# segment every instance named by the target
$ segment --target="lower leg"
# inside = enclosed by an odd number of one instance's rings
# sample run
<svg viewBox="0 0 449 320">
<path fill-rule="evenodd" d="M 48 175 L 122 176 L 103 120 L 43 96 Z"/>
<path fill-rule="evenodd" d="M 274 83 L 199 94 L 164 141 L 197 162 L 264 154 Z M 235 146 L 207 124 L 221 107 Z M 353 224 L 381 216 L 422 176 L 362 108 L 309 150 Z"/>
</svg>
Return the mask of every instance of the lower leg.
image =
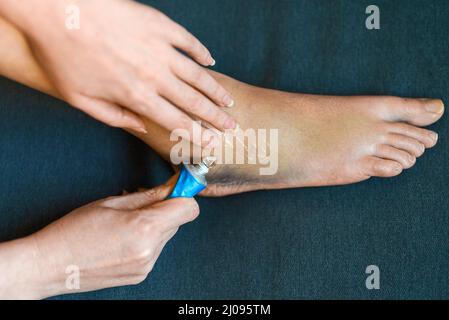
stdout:
<svg viewBox="0 0 449 320">
<path fill-rule="evenodd" d="M 288 93 L 251 86 L 217 73 L 210 73 L 235 96 L 236 107 L 226 110 L 235 117 L 241 128 L 268 129 L 277 129 L 279 133 L 279 162 L 277 172 L 273 175 L 260 175 L 261 164 L 219 165 L 213 168 L 209 176 L 210 186 L 205 190 L 204 195 L 216 196 L 260 189 L 266 189 L 332 185 L 352 183 L 364 180 L 373 176 L 388 177 L 398 175 L 404 169 L 410 168 L 423 153 L 425 149 L 434 146 L 437 141 L 437 135 L 433 132 L 420 128 L 435 122 L 443 115 L 444 109 L 442 100 L 426 99 L 410 99 L 372 96 L 350 97 L 320 96 Z M 58 94 L 35 61 L 22 35 L 5 22 L 0 21 L 0 48 L 8 48 L 9 62 L 0 61 L 0 72 L 7 77 L 57 97 Z M 168 160 L 173 143 L 169 139 L 170 133 L 149 120 L 145 120 L 149 134 L 133 133 Z"/>
</svg>

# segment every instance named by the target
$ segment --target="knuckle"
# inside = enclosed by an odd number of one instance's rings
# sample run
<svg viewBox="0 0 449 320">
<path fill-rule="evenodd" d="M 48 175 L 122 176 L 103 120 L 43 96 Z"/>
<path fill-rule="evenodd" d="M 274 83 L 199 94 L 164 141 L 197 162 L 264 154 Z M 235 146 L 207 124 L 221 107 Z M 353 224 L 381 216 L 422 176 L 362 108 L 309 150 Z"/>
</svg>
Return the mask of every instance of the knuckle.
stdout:
<svg viewBox="0 0 449 320">
<path fill-rule="evenodd" d="M 132 261 L 134 261 L 138 263 L 139 264 L 143 264 L 147 262 L 151 258 L 154 253 L 155 252 L 151 249 L 142 247 L 134 252 L 133 251 L 132 257 Z"/>
<path fill-rule="evenodd" d="M 145 276 L 146 277 L 152 272 L 154 265 L 154 263 L 152 262 L 148 263 L 141 269 L 141 275 Z"/>
<path fill-rule="evenodd" d="M 382 154 L 383 150 L 383 145 L 381 144 L 377 144 L 375 145 L 374 146 L 374 152 L 372 153 L 378 154 Z"/>
<path fill-rule="evenodd" d="M 211 81 L 210 87 L 211 87 L 212 94 L 216 97 L 221 101 L 222 101 L 224 97 L 225 97 L 227 93 L 226 92 L 216 81 Z"/>
<path fill-rule="evenodd" d="M 203 70 L 199 67 L 195 66 L 194 70 L 191 73 L 192 80 L 193 84 L 197 86 L 204 85 L 207 79 L 207 75 L 204 70 Z"/>
<path fill-rule="evenodd" d="M 136 104 L 141 105 L 145 103 L 146 97 L 146 93 L 144 90 L 136 88 L 135 88 L 131 90 L 130 91 L 128 97 L 130 101 Z"/>
<path fill-rule="evenodd" d="M 130 279 L 129 284 L 132 285 L 138 285 L 145 281 L 147 277 L 147 275 L 143 276 L 144 275 L 137 275 L 139 276 L 135 276 Z"/>
<path fill-rule="evenodd" d="M 126 113 L 124 109 L 121 106 L 114 115 L 109 121 L 109 125 L 113 127 L 122 127 L 127 119 Z"/>
<path fill-rule="evenodd" d="M 107 125 L 111 126 L 109 127 L 117 128 L 121 127 L 121 122 L 116 119 L 107 119 L 109 120 L 105 121 Z"/>
<path fill-rule="evenodd" d="M 136 227 L 137 228 L 136 232 L 143 237 L 151 237 L 158 238 L 162 235 L 162 231 L 161 224 L 157 219 L 145 217 L 146 218 L 141 218 L 140 221 Z"/>
<path fill-rule="evenodd" d="M 185 129 L 190 130 L 190 129 L 192 126 L 192 119 L 191 119 L 186 115 L 182 115 L 176 119 L 176 128 L 183 129 Z"/>
<path fill-rule="evenodd" d="M 199 206 L 197 202 L 193 199 L 190 199 L 186 198 L 182 200 L 186 203 L 183 204 L 184 206 L 189 208 L 189 217 L 191 221 L 197 218 L 200 212 Z"/>
<path fill-rule="evenodd" d="M 80 96 L 80 95 L 74 92 L 70 91 L 63 93 L 64 99 L 70 104 L 79 108 L 83 108 L 83 101 Z"/>
<path fill-rule="evenodd" d="M 388 112 L 389 109 L 394 106 L 397 106 L 398 102 L 398 98 L 393 96 L 379 96 L 377 100 L 374 105 L 376 108 L 381 110 L 385 112 Z"/>
<path fill-rule="evenodd" d="M 131 101 L 135 94 L 135 91 L 133 87 L 132 89 L 132 86 L 123 85 L 121 90 L 120 94 L 123 98 L 124 100 Z"/>
<path fill-rule="evenodd" d="M 187 43 L 190 50 L 196 52 L 196 51 L 200 51 L 202 46 L 201 45 L 197 39 L 189 32 L 183 27 L 185 33 L 184 37 L 186 42 Z"/>
<path fill-rule="evenodd" d="M 373 166 L 373 171 L 378 174 L 381 174 L 385 172 L 386 170 L 384 169 L 386 169 L 380 162 L 376 162 Z"/>
<path fill-rule="evenodd" d="M 189 104 L 189 110 L 192 112 L 197 113 L 201 112 L 204 108 L 204 105 L 203 98 L 197 94 L 196 94 L 190 99 Z"/>
<path fill-rule="evenodd" d="M 143 191 L 144 196 L 149 200 L 152 200 L 156 198 L 160 198 L 159 197 L 161 193 L 161 190 L 158 188 L 154 188 L 150 189 Z"/>
<path fill-rule="evenodd" d="M 394 134 L 390 133 L 384 133 L 381 140 L 384 142 L 392 143 L 395 142 L 396 138 L 396 136 Z"/>
</svg>

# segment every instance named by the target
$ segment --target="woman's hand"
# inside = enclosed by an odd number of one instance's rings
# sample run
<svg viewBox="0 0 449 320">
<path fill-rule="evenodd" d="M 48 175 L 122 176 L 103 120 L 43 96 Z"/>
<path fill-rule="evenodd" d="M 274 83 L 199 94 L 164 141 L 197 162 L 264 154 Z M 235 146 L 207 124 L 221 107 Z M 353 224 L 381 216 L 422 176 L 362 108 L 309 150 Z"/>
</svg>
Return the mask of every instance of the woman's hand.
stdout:
<svg viewBox="0 0 449 320">
<path fill-rule="evenodd" d="M 97 119 L 112 126 L 144 132 L 145 128 L 138 114 L 153 120 L 168 130 L 185 129 L 192 133 L 201 127 L 191 118 L 200 118 L 220 130 L 235 128 L 235 121 L 218 106 L 229 106 L 234 103 L 230 94 L 209 75 L 204 68 L 176 50 L 180 49 L 203 66 L 213 65 L 214 61 L 209 52 L 195 37 L 159 11 L 130 0 L 1 0 L 0 13 L 19 27 L 26 35 L 38 61 L 65 100 Z M 67 7 L 75 5 L 79 8 L 80 28 L 72 30 L 66 27 Z M 215 135 L 209 130 L 204 133 L 202 144 L 206 146 Z"/>
<path fill-rule="evenodd" d="M 0 298 L 6 299 L 23 298 L 40 298 L 67 293 L 82 292 L 111 287 L 141 283 L 146 278 L 168 240 L 172 238 L 180 226 L 195 219 L 200 211 L 195 200 L 184 198 L 165 200 L 170 191 L 170 187 L 165 185 L 160 187 L 142 192 L 104 199 L 78 209 L 58 220 L 37 233 L 26 238 L 0 244 Z M 79 288 L 68 287 L 66 283 L 70 272 L 79 272 Z"/>
</svg>

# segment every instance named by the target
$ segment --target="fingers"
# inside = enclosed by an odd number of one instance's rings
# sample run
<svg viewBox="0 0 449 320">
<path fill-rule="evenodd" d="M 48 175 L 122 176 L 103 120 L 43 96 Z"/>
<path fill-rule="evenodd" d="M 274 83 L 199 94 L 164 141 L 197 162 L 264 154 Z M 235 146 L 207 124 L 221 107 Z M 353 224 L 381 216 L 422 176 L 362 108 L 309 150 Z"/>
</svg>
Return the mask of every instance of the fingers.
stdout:
<svg viewBox="0 0 449 320">
<path fill-rule="evenodd" d="M 118 210 L 135 210 L 144 207 L 149 206 L 157 202 L 164 200 L 169 194 L 171 190 L 171 185 L 165 184 L 160 186 L 150 189 L 143 191 L 116 197 L 112 197 L 105 200 L 102 204 L 105 208 L 106 207 Z"/>
<path fill-rule="evenodd" d="M 165 78 L 167 85 L 164 87 L 170 90 L 163 90 L 160 92 L 174 103 L 174 104 L 188 113 L 196 116 L 204 120 L 219 130 L 234 129 L 237 124 L 233 118 L 203 95 L 187 84 L 173 76 Z"/>
<path fill-rule="evenodd" d="M 166 100 L 162 97 L 158 96 L 151 96 L 141 102 L 143 106 L 139 109 L 146 111 L 142 111 L 143 115 L 146 116 L 166 129 L 171 132 L 179 133 L 181 137 L 197 145 L 208 148 L 214 148 L 219 146 L 219 139 L 216 133 L 211 130 L 207 130 L 204 128 L 197 122 L 192 119 L 186 114 Z"/>
<path fill-rule="evenodd" d="M 195 37 L 183 27 L 176 23 L 170 20 L 168 24 L 169 31 L 168 34 L 172 45 L 180 49 L 186 53 L 196 61 L 200 64 L 204 66 L 211 66 L 215 65 L 215 61 L 212 57 L 208 49 Z"/>
<path fill-rule="evenodd" d="M 174 52 L 174 55 L 172 59 L 175 62 L 172 68 L 175 74 L 187 83 L 194 87 L 208 97 L 219 106 L 227 107 L 231 107 L 235 104 L 230 93 L 222 86 L 208 73 L 206 69 L 199 66 L 192 61 L 184 57 L 178 52 Z"/>
<path fill-rule="evenodd" d="M 141 215 L 149 215 L 155 218 L 157 218 L 162 229 L 161 231 L 166 232 L 177 228 L 182 225 L 192 221 L 199 215 L 199 207 L 194 198 L 176 198 L 159 202 L 148 207 L 140 209 Z"/>
<path fill-rule="evenodd" d="M 90 98 L 83 96 L 78 96 L 73 101 L 73 105 L 92 117 L 104 123 L 113 127 L 127 128 L 133 130 L 143 133 L 147 133 L 145 125 L 140 117 L 132 112 L 116 104 L 108 102 L 104 100 Z"/>
</svg>

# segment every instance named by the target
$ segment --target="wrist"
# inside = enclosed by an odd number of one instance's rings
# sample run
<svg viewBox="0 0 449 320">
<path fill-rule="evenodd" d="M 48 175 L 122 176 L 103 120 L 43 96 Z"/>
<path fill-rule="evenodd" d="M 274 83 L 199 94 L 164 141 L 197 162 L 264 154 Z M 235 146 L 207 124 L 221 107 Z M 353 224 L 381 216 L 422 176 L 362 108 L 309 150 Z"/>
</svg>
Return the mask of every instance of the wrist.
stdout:
<svg viewBox="0 0 449 320">
<path fill-rule="evenodd" d="M 32 236 L 11 241 L 0 244 L 0 299 L 43 299 L 52 296 L 64 293 L 65 289 L 64 282 L 65 272 L 56 272 L 54 265 L 57 261 L 58 255 L 46 256 L 42 254 L 42 250 L 36 238 L 33 234 Z"/>
<path fill-rule="evenodd" d="M 20 1 L 14 0 L 0 0 L 0 15 L 28 35 L 41 32 L 48 27 L 59 29 L 58 26 L 52 25 L 54 24 L 61 23 L 61 28 L 63 28 L 66 14 L 65 10 L 68 5 L 77 5 L 82 0 L 24 0 Z"/>
<path fill-rule="evenodd" d="M 38 285 L 35 284 L 39 282 L 39 273 L 37 269 L 36 253 L 33 247 L 27 238 L 25 238 L 2 243 L 0 245 L 0 299 L 38 299 L 42 297 L 42 292 L 40 292 Z"/>
</svg>

